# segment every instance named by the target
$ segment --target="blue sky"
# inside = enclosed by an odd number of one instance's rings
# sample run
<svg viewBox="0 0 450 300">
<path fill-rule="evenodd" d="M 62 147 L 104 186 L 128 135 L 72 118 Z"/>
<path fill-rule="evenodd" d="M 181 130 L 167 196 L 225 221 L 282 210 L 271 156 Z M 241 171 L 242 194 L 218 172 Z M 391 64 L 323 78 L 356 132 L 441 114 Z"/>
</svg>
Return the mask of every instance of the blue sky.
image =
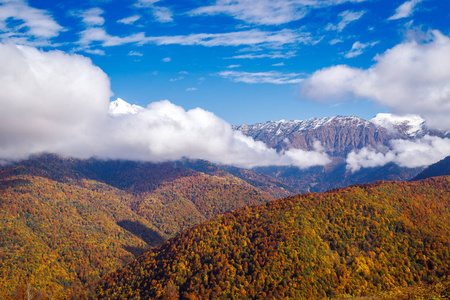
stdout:
<svg viewBox="0 0 450 300">
<path fill-rule="evenodd" d="M 374 58 L 415 35 L 425 34 L 431 30 L 437 30 L 445 36 L 449 36 L 450 2 L 441 0 L 406 1 L 370 0 L 248 0 L 186 1 L 142 0 L 121 1 L 113 0 L 70 1 L 40 0 L 0 0 L 0 29 L 2 40 L 29 45 L 48 51 L 57 49 L 69 53 L 75 53 L 88 57 L 110 77 L 114 100 L 117 96 L 131 103 L 143 106 L 155 101 L 166 99 L 186 109 L 200 107 L 233 124 L 252 123 L 283 119 L 307 119 L 313 117 L 340 115 L 356 115 L 367 119 L 379 112 L 387 112 L 392 110 L 389 106 L 366 97 L 357 97 L 342 102 L 338 94 L 333 101 L 319 102 L 302 93 L 302 82 L 320 69 L 339 65 L 367 69 L 375 63 Z"/>
</svg>

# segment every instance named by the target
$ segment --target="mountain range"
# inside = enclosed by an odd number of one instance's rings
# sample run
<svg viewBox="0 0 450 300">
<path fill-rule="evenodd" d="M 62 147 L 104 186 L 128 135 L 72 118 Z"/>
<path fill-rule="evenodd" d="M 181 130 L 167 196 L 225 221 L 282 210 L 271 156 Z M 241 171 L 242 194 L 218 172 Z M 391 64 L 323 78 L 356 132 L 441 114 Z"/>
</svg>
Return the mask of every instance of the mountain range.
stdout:
<svg viewBox="0 0 450 300">
<path fill-rule="evenodd" d="M 421 172 L 424 168 L 423 166 L 415 167 L 400 166 L 392 162 L 380 166 L 364 167 L 358 170 L 349 170 L 347 160 L 350 153 L 356 153 L 362 149 L 379 150 L 383 153 L 389 150 L 391 142 L 401 140 L 414 142 L 426 136 L 445 138 L 450 137 L 450 133 L 434 130 L 427 127 L 425 122 L 421 117 L 414 115 L 399 116 L 385 113 L 380 113 L 370 120 L 349 116 L 339 116 L 288 121 L 284 120 L 248 125 L 233 126 L 233 129 L 264 143 L 267 147 L 275 149 L 280 153 L 293 149 L 298 149 L 306 151 L 320 151 L 326 153 L 329 157 L 331 162 L 324 166 L 305 168 L 272 166 L 266 167 L 257 167 L 251 170 L 268 176 L 289 187 L 291 194 L 309 192 L 322 192 L 334 188 L 380 180 L 410 180 Z M 127 103 L 120 98 L 111 103 L 109 114 L 113 117 L 129 114 L 136 114 L 144 108 Z M 235 173 L 239 168 L 219 166 L 227 171 L 245 180 L 245 175 L 241 172 Z"/>
<path fill-rule="evenodd" d="M 373 182 L 380 180 L 408 180 L 414 177 L 422 171 L 423 167 L 410 168 L 398 166 L 394 163 L 368 168 L 362 168 L 354 173 L 348 170 L 346 159 L 350 153 L 364 149 L 388 149 L 392 140 L 401 140 L 414 141 L 425 136 L 448 137 L 450 133 L 428 129 L 423 119 L 418 116 L 412 115 L 402 117 L 389 114 L 379 114 L 369 121 L 356 117 L 347 117 L 339 116 L 323 118 L 315 118 L 303 121 L 273 121 L 259 124 L 234 126 L 234 129 L 240 131 L 256 140 L 261 141 L 280 152 L 294 148 L 309 151 L 316 150 L 318 141 L 323 151 L 329 155 L 331 161 L 328 165 L 302 169 L 290 167 L 258 167 L 253 170 L 268 175 L 282 182 L 295 188 L 298 193 L 309 192 L 321 192 L 338 187 L 343 187 L 354 184 Z"/>
<path fill-rule="evenodd" d="M 327 153 L 337 157 L 344 157 L 352 151 L 366 147 L 371 147 L 375 148 L 381 144 L 386 146 L 389 140 L 402 138 L 405 139 L 411 139 L 420 137 L 426 134 L 438 134 L 438 132 L 429 130 L 426 128 L 424 120 L 418 116 L 413 115 L 401 117 L 390 114 L 378 114 L 376 117 L 368 121 L 358 117 L 346 116 L 340 116 L 320 118 L 314 118 L 302 121 L 300 120 L 288 121 L 284 120 L 248 125 L 235 126 L 234 129 L 240 131 L 256 140 L 261 141 L 270 147 L 279 150 L 286 150 L 292 148 L 306 150 L 310 151 L 315 149 L 315 142 L 319 141 Z"/>
</svg>

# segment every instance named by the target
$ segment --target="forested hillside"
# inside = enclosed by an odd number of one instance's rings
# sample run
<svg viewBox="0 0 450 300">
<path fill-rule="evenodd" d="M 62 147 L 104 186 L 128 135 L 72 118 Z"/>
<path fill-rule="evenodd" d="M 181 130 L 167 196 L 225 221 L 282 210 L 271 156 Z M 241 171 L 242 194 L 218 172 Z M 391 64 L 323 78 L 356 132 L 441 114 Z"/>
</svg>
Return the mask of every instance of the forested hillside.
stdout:
<svg viewBox="0 0 450 300">
<path fill-rule="evenodd" d="M 78 184 L 62 183 L 41 177 L 19 175 L 0 180 L 0 287 L 3 297 L 12 297 L 28 284 L 32 291 L 58 298 L 82 291 L 82 287 L 103 275 L 123 265 L 151 247 L 165 241 L 150 223 L 132 211 L 125 203 L 130 202 L 130 196 L 121 191 L 101 183 L 82 179 Z"/>
<path fill-rule="evenodd" d="M 0 291 L 9 296 L 23 293 L 26 287 L 40 294 L 59 298 L 86 289 L 86 285 L 135 258 L 150 248 L 159 244 L 180 231 L 220 214 L 248 205 L 262 204 L 275 199 L 272 195 L 226 172 L 207 174 L 170 163 L 155 164 L 126 161 L 77 160 L 53 155 L 43 155 L 0 169 Z M 282 194 L 284 190 L 274 186 L 270 189 Z"/>
<path fill-rule="evenodd" d="M 355 186 L 319 194 L 305 194 L 255 207 L 246 207 L 191 228 L 148 252 L 127 266 L 104 277 L 96 290 L 96 297 L 104 299 L 112 298 L 157 299 L 207 299 L 228 298 L 251 299 L 321 299 L 327 297 L 345 297 L 351 295 L 371 295 L 401 287 L 436 282 L 450 275 L 450 177 L 439 177 L 416 182 L 380 182 L 375 184 Z"/>
</svg>

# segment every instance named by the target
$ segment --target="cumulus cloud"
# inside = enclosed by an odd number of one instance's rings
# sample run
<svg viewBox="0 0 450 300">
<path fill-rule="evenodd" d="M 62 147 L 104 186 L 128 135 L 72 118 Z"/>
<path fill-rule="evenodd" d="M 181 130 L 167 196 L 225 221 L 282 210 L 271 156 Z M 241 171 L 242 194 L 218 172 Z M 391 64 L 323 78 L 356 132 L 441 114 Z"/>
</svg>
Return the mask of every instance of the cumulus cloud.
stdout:
<svg viewBox="0 0 450 300">
<path fill-rule="evenodd" d="M 269 148 L 263 143 L 244 135 L 239 131 L 234 131 L 230 124 L 219 118 L 212 113 L 199 108 L 186 111 L 182 108 L 166 100 L 152 103 L 145 109 L 133 115 L 126 115 L 111 121 L 114 134 L 110 142 L 113 146 L 108 148 L 104 154 L 109 158 L 124 158 L 157 161 L 177 160 L 185 157 L 195 159 L 204 159 L 212 162 L 247 167 L 278 165 L 292 165 L 304 168 L 316 165 L 324 165 L 330 162 L 328 155 L 319 147 L 314 151 L 305 151 L 294 149 L 281 154 Z"/>
<path fill-rule="evenodd" d="M 353 151 L 348 154 L 346 161 L 348 170 L 355 172 L 363 168 L 382 166 L 392 162 L 400 166 L 405 167 L 412 168 L 428 166 L 441 160 L 450 155 L 450 139 L 428 136 L 413 141 L 409 140 L 392 140 L 390 143 L 390 148 L 383 151 L 379 151 L 374 149 L 364 148 L 358 151 Z"/>
<path fill-rule="evenodd" d="M 3 38 L 7 37 L 12 40 L 20 39 L 23 42 L 33 43 L 42 43 L 48 39 L 58 36 L 58 35 L 63 29 L 52 17 L 47 11 L 30 7 L 24 0 L 0 0 L 0 29 L 3 33 L 2 36 Z"/>
<path fill-rule="evenodd" d="M 69 55 L 59 51 L 43 52 L 31 47 L 17 46 L 10 44 L 0 44 L 0 98 L 1 115 L 0 120 L 0 158 L 22 158 L 29 154 L 45 151 L 54 152 L 65 152 L 71 149 L 78 149 L 82 152 L 81 146 L 83 142 L 89 143 L 93 142 L 89 136 L 98 128 L 99 118 L 109 106 L 108 100 L 111 95 L 110 88 L 110 82 L 106 74 L 100 69 L 94 66 L 88 58 L 76 55 Z"/>
<path fill-rule="evenodd" d="M 233 130 L 232 126 L 212 113 L 199 108 L 186 110 L 166 100 L 152 103 L 147 107 L 134 110 L 130 113 L 108 115 L 111 93 L 109 80 L 106 74 L 87 58 L 58 51 L 44 52 L 31 47 L 18 46 L 10 44 L 0 44 L 0 105 L 2 109 L 0 121 L 0 160 L 22 159 L 33 153 L 49 152 L 82 158 L 95 157 L 109 159 L 129 159 L 149 161 L 177 160 L 182 158 L 203 159 L 218 163 L 247 167 L 274 165 L 293 165 L 303 168 L 315 165 L 323 165 L 331 161 L 320 147 L 311 152 L 292 150 L 282 153 L 278 153 L 264 144 Z M 122 101 L 114 107 L 127 105 Z"/>
<path fill-rule="evenodd" d="M 217 74 L 222 77 L 227 78 L 235 82 L 242 82 L 251 84 L 258 83 L 284 84 L 290 84 L 303 82 L 304 78 L 303 74 L 295 73 L 283 73 L 275 71 L 263 72 L 256 72 L 232 71 L 222 71 Z"/>
<path fill-rule="evenodd" d="M 389 107 L 395 112 L 401 114 L 418 114 L 425 118 L 429 127 L 447 130 L 450 129 L 450 78 L 450 38 L 434 30 L 430 35 L 430 39 L 426 41 L 408 41 L 398 45 L 375 58 L 376 63 L 367 69 L 359 69 L 344 65 L 334 66 L 317 71 L 304 81 L 302 88 L 302 92 L 305 97 L 322 101 L 337 101 L 354 98 L 372 99 L 382 105 Z"/>
<path fill-rule="evenodd" d="M 408 17 L 412 15 L 417 4 L 421 2 L 423 0 L 411 0 L 405 2 L 397 8 L 394 15 L 388 18 L 388 20 L 395 20 Z"/>
</svg>

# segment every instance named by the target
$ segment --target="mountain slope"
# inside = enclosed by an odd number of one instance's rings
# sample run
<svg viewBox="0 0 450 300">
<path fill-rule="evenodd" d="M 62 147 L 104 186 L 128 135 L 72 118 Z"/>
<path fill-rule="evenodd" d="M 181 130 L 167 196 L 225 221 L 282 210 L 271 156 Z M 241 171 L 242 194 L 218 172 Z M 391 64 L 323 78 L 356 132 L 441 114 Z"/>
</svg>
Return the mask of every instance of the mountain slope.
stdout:
<svg viewBox="0 0 450 300">
<path fill-rule="evenodd" d="M 123 265 L 154 246 L 164 241 L 162 237 L 151 224 L 133 212 L 124 203 L 129 201 L 130 196 L 121 191 L 95 181 L 83 180 L 76 183 L 63 183 L 37 176 L 20 175 L 0 179 L 0 250 L 1 255 L 0 268 L 0 289 L 5 298 L 16 289 L 29 284 L 34 290 L 61 298 L 75 292 L 105 274 Z"/>
<path fill-rule="evenodd" d="M 220 214 L 245 206 L 265 203 L 274 200 L 274 196 L 219 168 L 210 175 L 170 163 L 159 164 L 125 161 L 80 160 L 47 154 L 38 156 L 11 166 L 0 168 L 0 290 L 8 295 L 21 291 L 28 285 L 36 292 L 59 298 L 87 289 L 86 285 L 126 263 L 180 231 Z"/>
<path fill-rule="evenodd" d="M 103 299 L 120 297 L 201 299 L 229 298 L 252 299 L 315 299 L 351 295 L 368 295 L 420 282 L 433 282 L 450 273 L 450 177 L 440 177 L 417 182 L 395 182 L 356 186 L 320 194 L 307 194 L 276 201 L 257 207 L 249 207 L 221 216 L 183 232 L 160 246 L 151 250 L 127 266 L 103 278 L 96 290 L 96 297 Z"/>
<path fill-rule="evenodd" d="M 189 164 L 200 169 L 201 164 L 210 166 L 209 174 L 192 169 L 187 167 L 186 163 L 178 162 L 155 163 L 111 160 L 106 161 L 93 159 L 85 160 L 64 158 L 57 155 L 45 154 L 19 163 L 9 168 L 4 168 L 1 172 L 0 177 L 11 176 L 19 174 L 26 174 L 43 177 L 62 182 L 69 182 L 85 179 L 93 180 L 107 184 L 132 195 L 128 203 L 125 203 L 129 208 L 152 223 L 165 238 L 216 215 L 248 205 L 262 204 L 276 199 L 271 193 L 282 196 L 292 195 L 292 191 L 279 188 L 270 188 L 265 191 L 207 162 L 193 162 Z"/>
<path fill-rule="evenodd" d="M 419 180 L 437 176 L 450 175 L 450 155 L 442 160 L 432 165 L 431 165 L 424 170 L 418 175 L 411 180 Z"/>
</svg>

